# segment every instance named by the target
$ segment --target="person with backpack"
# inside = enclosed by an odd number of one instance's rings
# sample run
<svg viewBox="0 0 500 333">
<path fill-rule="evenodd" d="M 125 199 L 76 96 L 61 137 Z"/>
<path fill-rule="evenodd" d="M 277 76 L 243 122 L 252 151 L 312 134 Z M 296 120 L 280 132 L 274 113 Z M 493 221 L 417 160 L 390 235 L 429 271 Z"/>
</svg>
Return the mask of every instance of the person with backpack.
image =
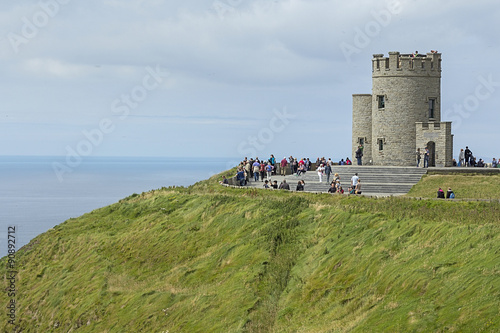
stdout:
<svg viewBox="0 0 500 333">
<path fill-rule="evenodd" d="M 454 199 L 455 197 L 455 195 L 451 188 L 452 187 L 449 187 L 447 192 L 446 194 L 446 198 L 449 199 Z"/>
</svg>

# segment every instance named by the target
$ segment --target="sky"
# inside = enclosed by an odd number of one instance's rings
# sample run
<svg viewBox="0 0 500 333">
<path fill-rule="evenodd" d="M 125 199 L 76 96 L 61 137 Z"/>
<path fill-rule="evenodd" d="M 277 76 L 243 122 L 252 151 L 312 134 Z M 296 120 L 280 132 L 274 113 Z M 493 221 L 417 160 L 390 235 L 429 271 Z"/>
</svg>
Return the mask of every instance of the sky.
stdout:
<svg viewBox="0 0 500 333">
<path fill-rule="evenodd" d="M 391 51 L 425 53 L 435 49 L 442 54 L 441 109 L 442 121 L 453 121 L 454 157 L 467 144 L 476 156 L 488 159 L 500 156 L 498 137 L 500 94 L 500 43 L 500 5 L 497 0 L 389 0 L 385 1 L 279 0 L 199 0 L 170 1 L 150 0 L 38 0 L 1 1 L 0 8 L 0 155 L 55 155 L 70 158 L 94 156 L 249 157 L 283 156 L 344 158 L 351 155 L 352 94 L 371 93 L 371 61 L 373 54 L 386 54 Z"/>
</svg>

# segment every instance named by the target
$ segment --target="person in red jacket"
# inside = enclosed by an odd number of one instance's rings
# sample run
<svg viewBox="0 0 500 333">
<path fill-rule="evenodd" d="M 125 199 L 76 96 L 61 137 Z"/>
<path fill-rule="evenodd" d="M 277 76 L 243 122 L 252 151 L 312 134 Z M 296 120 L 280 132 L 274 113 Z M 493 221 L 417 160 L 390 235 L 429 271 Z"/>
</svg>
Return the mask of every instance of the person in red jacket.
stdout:
<svg viewBox="0 0 500 333">
<path fill-rule="evenodd" d="M 281 159 L 280 165 L 281 169 L 280 167 L 280 174 L 283 176 L 285 176 L 286 170 L 287 164 L 288 166 L 288 162 L 285 156 L 282 161 Z"/>
</svg>

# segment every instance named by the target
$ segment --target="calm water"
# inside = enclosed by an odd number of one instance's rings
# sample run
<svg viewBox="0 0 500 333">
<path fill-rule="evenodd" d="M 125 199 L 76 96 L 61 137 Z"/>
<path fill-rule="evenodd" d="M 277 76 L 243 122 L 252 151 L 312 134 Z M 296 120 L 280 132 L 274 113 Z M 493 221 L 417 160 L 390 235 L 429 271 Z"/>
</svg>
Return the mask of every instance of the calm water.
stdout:
<svg viewBox="0 0 500 333">
<path fill-rule="evenodd" d="M 81 164 L 64 173 L 61 182 L 53 168 L 53 163 L 58 162 L 65 165 L 65 159 L 61 157 L 16 157 L 0 156 L 0 256 L 5 255 L 7 250 L 7 230 L 9 225 L 16 226 L 16 249 L 26 244 L 37 235 L 72 217 L 76 217 L 93 210 L 113 203 L 134 193 L 140 193 L 166 186 L 187 186 L 204 179 L 229 168 L 231 163 L 229 159 L 179 158 L 107 157 L 86 157 Z"/>
</svg>

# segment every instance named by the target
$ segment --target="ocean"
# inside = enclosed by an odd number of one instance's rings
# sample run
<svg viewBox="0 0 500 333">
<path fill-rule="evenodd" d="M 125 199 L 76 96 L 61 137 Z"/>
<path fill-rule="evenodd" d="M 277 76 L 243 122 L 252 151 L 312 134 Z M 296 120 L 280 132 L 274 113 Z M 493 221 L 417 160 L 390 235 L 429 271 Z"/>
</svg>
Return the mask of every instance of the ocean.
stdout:
<svg viewBox="0 0 500 333">
<path fill-rule="evenodd" d="M 87 157 L 76 163 L 68 163 L 64 157 L 38 156 L 0 156 L 0 256 L 6 255 L 8 247 L 7 242 L 9 225 L 15 227 L 15 247 L 18 249 L 40 234 L 70 218 L 77 217 L 93 210 L 113 203 L 132 194 L 170 186 L 188 186 L 231 167 L 231 158 L 177 158 L 155 157 Z"/>
</svg>

